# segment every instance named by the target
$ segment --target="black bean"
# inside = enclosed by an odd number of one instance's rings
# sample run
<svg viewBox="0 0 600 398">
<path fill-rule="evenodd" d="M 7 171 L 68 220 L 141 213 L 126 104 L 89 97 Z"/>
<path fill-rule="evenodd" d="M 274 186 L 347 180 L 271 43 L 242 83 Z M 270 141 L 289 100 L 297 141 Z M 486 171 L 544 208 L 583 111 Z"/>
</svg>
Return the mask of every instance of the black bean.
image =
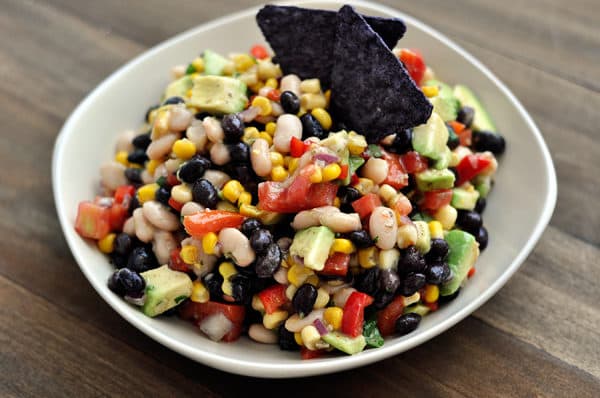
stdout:
<svg viewBox="0 0 600 398">
<path fill-rule="evenodd" d="M 194 157 L 181 165 L 177 172 L 177 176 L 180 181 L 190 184 L 192 184 L 203 176 L 208 164 L 209 166 L 211 162 L 204 158 L 198 157 Z"/>
<path fill-rule="evenodd" d="M 163 105 L 173 105 L 183 103 L 185 103 L 185 100 L 181 97 L 177 96 L 173 96 L 166 99 L 163 103 Z"/>
<path fill-rule="evenodd" d="M 379 289 L 379 276 L 380 270 L 377 266 L 366 270 L 357 276 L 354 286 L 358 291 L 365 293 L 371 296 L 375 296 L 375 295 Z"/>
<path fill-rule="evenodd" d="M 456 120 L 457 121 L 463 124 L 468 128 L 470 128 L 472 124 L 475 112 L 473 108 L 467 106 L 463 106 L 459 111 Z"/>
<path fill-rule="evenodd" d="M 441 295 L 439 296 L 438 301 L 439 304 L 443 304 L 454 300 L 460 293 L 461 289 L 459 288 L 457 291 L 450 295 L 445 296 Z"/>
<path fill-rule="evenodd" d="M 245 127 L 243 121 L 239 115 L 235 114 L 229 114 L 224 116 L 221 122 L 221 125 L 224 132 L 225 140 L 229 142 L 234 142 L 238 140 L 243 136 Z"/>
<path fill-rule="evenodd" d="M 447 243 L 444 239 L 432 239 L 431 242 L 430 251 L 426 254 L 427 259 L 442 260 L 442 261 L 446 259 L 448 255 L 449 251 L 449 247 Z"/>
<path fill-rule="evenodd" d="M 479 197 L 477 201 L 475 206 L 474 211 L 482 215 L 486 207 L 487 202 L 485 198 L 481 197 Z"/>
<path fill-rule="evenodd" d="M 281 251 L 279 247 L 276 243 L 270 243 L 267 247 L 264 253 L 258 255 L 258 257 L 255 263 L 255 269 L 256 275 L 260 278 L 269 278 L 276 272 L 280 265 L 282 259 L 282 255 Z"/>
<path fill-rule="evenodd" d="M 194 116 L 194 118 L 198 120 L 202 120 L 206 117 L 208 117 L 213 116 L 209 113 L 205 112 L 197 112 Z"/>
<path fill-rule="evenodd" d="M 117 253 L 113 251 L 113 252 L 109 254 L 109 257 L 110 261 L 117 269 L 124 268 L 127 266 L 128 259 L 128 255 L 124 255 Z"/>
<path fill-rule="evenodd" d="M 131 215 L 136 208 L 140 207 L 140 204 L 137 195 L 134 195 L 131 199 L 130 204 L 129 202 L 128 213 Z"/>
<path fill-rule="evenodd" d="M 305 283 L 297 289 L 293 297 L 292 302 L 293 309 L 301 316 L 309 314 L 312 310 L 317 298 L 318 294 L 316 287 L 309 283 Z"/>
<path fill-rule="evenodd" d="M 120 283 L 118 276 L 118 272 L 120 270 L 118 270 L 114 272 L 110 275 L 110 276 L 107 283 L 109 289 L 115 293 L 120 296 L 122 296 L 126 293 L 123 287 Z"/>
<path fill-rule="evenodd" d="M 373 305 L 374 308 L 378 310 L 385 308 L 394 298 L 396 295 L 395 293 L 387 292 L 382 290 L 378 292 L 377 292 L 374 298 Z"/>
<path fill-rule="evenodd" d="M 400 286 L 400 294 L 404 296 L 410 296 L 417 292 L 420 289 L 425 286 L 426 282 L 426 276 L 421 273 L 410 273 L 404 277 Z"/>
<path fill-rule="evenodd" d="M 120 290 L 127 294 L 134 295 L 142 293 L 145 288 L 146 284 L 144 279 L 140 275 L 140 274 L 127 268 L 123 268 L 115 272 L 115 280 L 116 284 L 120 286 Z"/>
<path fill-rule="evenodd" d="M 366 248 L 374 245 L 374 242 L 367 231 L 363 230 L 354 231 L 347 234 L 348 239 L 352 241 L 357 248 Z"/>
<path fill-rule="evenodd" d="M 278 329 L 278 344 L 281 350 L 290 351 L 295 351 L 299 349 L 299 347 L 295 340 L 294 333 L 287 330 L 283 323 Z"/>
<path fill-rule="evenodd" d="M 284 91 L 280 96 L 280 103 L 285 113 L 297 114 L 300 109 L 300 101 L 298 97 L 293 92 L 289 91 Z"/>
<path fill-rule="evenodd" d="M 396 272 L 392 270 L 381 270 L 379 280 L 379 285 L 382 290 L 388 293 L 395 293 L 400 285 L 400 278 Z"/>
<path fill-rule="evenodd" d="M 148 157 L 145 150 L 135 148 L 131 153 L 129 153 L 127 158 L 128 162 L 143 165 L 148 159 Z"/>
<path fill-rule="evenodd" d="M 241 228 L 242 233 L 248 237 L 250 237 L 252 233 L 253 232 L 257 229 L 262 228 L 263 226 L 262 222 L 255 218 L 248 218 L 242 223 Z"/>
<path fill-rule="evenodd" d="M 472 234 L 476 237 L 483 222 L 480 214 L 474 211 L 459 210 L 458 213 L 456 223 L 465 231 Z"/>
<path fill-rule="evenodd" d="M 341 204 L 350 204 L 361 197 L 360 190 L 359 192 L 356 188 L 349 186 L 341 186 L 338 190 L 337 195 L 340 199 Z"/>
<path fill-rule="evenodd" d="M 446 262 L 435 262 L 428 265 L 426 271 L 426 282 L 435 285 L 439 285 L 445 281 L 449 277 L 451 270 Z"/>
<path fill-rule="evenodd" d="M 119 233 L 116 237 L 114 243 L 114 252 L 121 255 L 128 255 L 132 248 L 133 241 L 131 236 L 125 233 Z"/>
<path fill-rule="evenodd" d="M 249 163 L 249 149 L 248 145 L 243 142 L 239 142 L 232 144 L 226 144 L 232 162 L 243 163 Z"/>
<path fill-rule="evenodd" d="M 481 226 L 478 232 L 475 236 L 478 243 L 479 243 L 479 247 L 480 251 L 481 251 L 485 250 L 488 245 L 488 233 L 487 229 L 483 226 Z"/>
<path fill-rule="evenodd" d="M 151 248 L 144 246 L 139 247 L 135 247 L 129 255 L 128 259 L 127 268 L 137 272 L 144 272 L 151 269 L 157 268 L 159 265 L 157 260 Z"/>
<path fill-rule="evenodd" d="M 251 280 L 245 275 L 239 273 L 230 278 L 232 290 L 232 296 L 236 302 L 243 303 L 249 303 L 252 297 L 251 292 Z"/>
<path fill-rule="evenodd" d="M 156 200 L 161 203 L 168 206 L 169 204 L 168 202 L 171 196 L 170 191 L 167 187 L 161 186 L 155 193 L 155 200 Z"/>
<path fill-rule="evenodd" d="M 126 178 L 132 183 L 137 184 L 142 183 L 142 179 L 141 175 L 143 171 L 143 169 L 139 168 L 126 168 L 125 173 L 124 173 Z"/>
<path fill-rule="evenodd" d="M 217 300 L 221 298 L 223 294 L 221 287 L 224 280 L 221 274 L 217 272 L 213 272 L 208 274 L 203 277 L 203 281 L 204 285 L 209 292 L 211 300 Z"/>
<path fill-rule="evenodd" d="M 212 183 L 204 178 L 199 179 L 193 184 L 192 189 L 193 200 L 198 203 L 207 208 L 211 208 L 212 209 L 216 208 L 219 199 L 217 190 L 212 184 Z"/>
<path fill-rule="evenodd" d="M 132 143 L 136 148 L 140 149 L 145 151 L 150 144 L 151 143 L 150 132 L 142 134 L 140 134 L 133 138 Z"/>
<path fill-rule="evenodd" d="M 303 129 L 302 134 L 302 138 L 303 140 L 313 136 L 322 139 L 326 138 L 326 133 L 325 131 L 317 119 L 308 112 L 300 117 L 302 124 Z"/>
<path fill-rule="evenodd" d="M 494 154 L 498 155 L 502 154 L 505 150 L 506 144 L 504 138 L 500 135 L 496 133 L 488 131 L 475 131 L 472 135 L 472 146 L 477 152 L 489 151 Z"/>
<path fill-rule="evenodd" d="M 154 105 L 150 107 L 149 107 L 146 112 L 145 114 L 145 118 L 144 118 L 147 123 L 150 123 L 150 115 L 152 112 L 153 111 L 159 108 L 159 105 Z"/>
<path fill-rule="evenodd" d="M 273 243 L 273 237 L 270 231 L 261 228 L 256 230 L 251 234 L 250 239 L 250 244 L 253 250 L 258 254 L 265 252 L 269 245 Z"/>
<path fill-rule="evenodd" d="M 406 129 L 396 133 L 393 143 L 390 148 L 391 151 L 395 153 L 402 154 L 412 150 L 412 129 Z"/>
<path fill-rule="evenodd" d="M 404 314 L 397 319 L 395 325 L 396 332 L 400 335 L 405 335 L 415 330 L 418 326 L 421 320 L 421 315 L 414 313 L 408 313 Z"/>
<path fill-rule="evenodd" d="M 426 262 L 418 250 L 414 246 L 410 246 L 404 250 L 399 262 L 398 269 L 401 275 L 405 275 L 412 272 L 423 272 L 426 266 Z"/>
</svg>

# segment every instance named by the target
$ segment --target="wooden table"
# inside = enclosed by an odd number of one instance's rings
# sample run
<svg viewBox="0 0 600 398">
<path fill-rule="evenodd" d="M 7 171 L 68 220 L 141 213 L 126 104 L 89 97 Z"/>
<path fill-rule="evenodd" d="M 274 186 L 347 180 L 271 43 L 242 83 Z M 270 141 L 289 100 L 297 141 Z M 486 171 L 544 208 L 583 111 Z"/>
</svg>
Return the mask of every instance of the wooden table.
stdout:
<svg viewBox="0 0 600 398">
<path fill-rule="evenodd" d="M 429 396 L 600 396 L 600 214 L 598 202 L 600 195 L 600 2 L 594 0 L 418 1 L 389 2 L 449 35 L 492 69 L 522 101 L 542 131 L 553 155 L 559 182 L 559 198 L 554 217 L 535 250 L 510 282 L 475 314 L 442 335 L 406 353 L 360 369 L 327 376 L 296 380 L 260 380 L 230 375 L 198 364 L 164 348 L 132 327 L 103 302 L 80 272 L 62 236 L 51 195 L 50 165 L 53 142 L 63 122 L 80 100 L 113 70 L 141 52 L 183 30 L 261 1 L 152 0 L 124 2 L 115 0 L 81 2 L 74 0 L 1 0 L 0 7 L 0 119 L 3 125 L 0 140 L 0 253 L 0 396 L 251 396 L 247 393 L 305 395 L 319 390 L 332 396 L 397 396 L 401 394 Z"/>
</svg>

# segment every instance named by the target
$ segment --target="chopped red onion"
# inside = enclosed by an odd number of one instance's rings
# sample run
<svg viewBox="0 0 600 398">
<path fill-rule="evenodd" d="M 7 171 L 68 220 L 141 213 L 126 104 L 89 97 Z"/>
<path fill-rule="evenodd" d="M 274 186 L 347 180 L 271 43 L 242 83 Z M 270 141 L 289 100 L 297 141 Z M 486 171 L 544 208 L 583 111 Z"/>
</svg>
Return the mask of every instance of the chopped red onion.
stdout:
<svg viewBox="0 0 600 398">
<path fill-rule="evenodd" d="M 314 155 L 314 159 L 316 160 L 320 160 L 326 163 L 326 164 L 335 163 L 339 161 L 339 157 L 336 155 L 328 153 L 319 153 Z"/>
<path fill-rule="evenodd" d="M 329 331 L 327 328 L 320 319 L 315 319 L 313 323 L 313 325 L 314 325 L 321 336 L 325 335 L 329 333 Z"/>
<path fill-rule="evenodd" d="M 142 294 L 135 294 L 137 295 L 132 294 L 124 296 L 124 300 L 132 304 L 139 306 L 143 306 L 145 302 L 146 298 L 145 293 L 140 293 Z"/>
<path fill-rule="evenodd" d="M 254 120 L 258 115 L 260 111 L 260 107 L 251 106 L 250 107 L 243 111 L 239 113 L 239 115 L 245 123 L 248 123 Z"/>
<path fill-rule="evenodd" d="M 220 341 L 225 335 L 231 331 L 233 324 L 224 314 L 219 312 L 209 316 L 202 320 L 199 325 L 201 331 L 207 335 L 211 340 L 216 341 Z"/>
</svg>

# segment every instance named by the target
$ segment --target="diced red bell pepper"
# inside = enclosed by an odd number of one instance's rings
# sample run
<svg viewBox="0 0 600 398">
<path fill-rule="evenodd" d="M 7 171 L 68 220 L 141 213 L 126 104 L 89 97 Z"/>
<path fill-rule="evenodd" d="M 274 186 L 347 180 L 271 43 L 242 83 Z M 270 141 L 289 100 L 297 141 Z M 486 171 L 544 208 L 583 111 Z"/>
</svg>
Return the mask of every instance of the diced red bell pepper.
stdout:
<svg viewBox="0 0 600 398">
<path fill-rule="evenodd" d="M 258 293 L 258 296 L 262 303 L 264 307 L 267 314 L 271 314 L 276 311 L 284 304 L 288 301 L 285 291 L 286 291 L 286 285 L 276 284 L 265 289 Z"/>
<path fill-rule="evenodd" d="M 245 219 L 243 215 L 233 212 L 221 210 L 205 210 L 205 211 L 186 216 L 185 215 L 183 224 L 186 230 L 192 237 L 201 237 L 207 233 L 212 232 L 216 233 L 225 228 L 239 228 Z"/>
<path fill-rule="evenodd" d="M 487 167 L 491 164 L 491 160 L 485 156 L 481 154 L 472 154 L 464 157 L 455 168 L 458 174 L 458 179 L 455 185 L 459 186 L 466 182 L 471 180 Z"/>
<path fill-rule="evenodd" d="M 311 350 L 307 348 L 303 345 L 300 350 L 301 359 L 304 360 L 308 360 L 317 358 L 322 357 L 327 353 L 327 350 L 323 349 L 317 350 Z"/>
<path fill-rule="evenodd" d="M 188 272 L 190 269 L 189 265 L 184 262 L 180 255 L 181 248 L 176 248 L 171 251 L 170 255 L 169 264 L 168 264 L 170 268 L 176 271 L 184 272 Z"/>
<path fill-rule="evenodd" d="M 416 84 L 417 84 L 419 87 L 424 76 L 426 68 L 426 65 L 422 56 L 419 51 L 412 49 L 407 49 L 403 48 L 400 52 L 399 58 L 410 75 Z"/>
<path fill-rule="evenodd" d="M 476 273 L 476 269 L 475 267 L 471 267 L 468 272 L 467 277 L 470 278 Z"/>
<path fill-rule="evenodd" d="M 469 147 L 472 143 L 472 130 L 470 129 L 464 129 L 464 130 L 457 134 L 459 138 L 459 141 L 460 145 Z"/>
<path fill-rule="evenodd" d="M 349 165 L 345 164 L 341 164 L 343 165 L 340 165 L 341 172 L 339 177 L 338 178 L 342 180 L 346 179 L 348 175 L 349 169 Z"/>
<path fill-rule="evenodd" d="M 180 212 L 183 207 L 183 204 L 175 200 L 174 198 L 170 197 L 168 201 L 169 206 L 173 208 L 175 210 L 179 212 Z"/>
<path fill-rule="evenodd" d="M 271 100 L 272 101 L 279 102 L 280 100 L 281 92 L 277 89 L 271 89 L 267 94 L 267 98 Z"/>
<path fill-rule="evenodd" d="M 292 137 L 290 141 L 290 155 L 293 157 L 298 158 L 302 156 L 310 147 L 310 143 L 306 143 L 299 139 L 295 137 Z"/>
<path fill-rule="evenodd" d="M 344 333 L 352 337 L 356 337 L 363 333 L 362 332 L 364 319 L 364 309 L 373 302 L 373 298 L 366 294 L 355 290 L 349 297 L 344 305 L 341 330 Z"/>
<path fill-rule="evenodd" d="M 263 59 L 268 58 L 269 55 L 267 50 L 264 46 L 260 45 L 256 44 L 258 45 L 255 45 L 251 48 L 250 53 L 254 58 L 259 59 Z"/>
<path fill-rule="evenodd" d="M 359 199 L 355 200 L 352 204 L 353 209 L 358 213 L 361 219 L 368 217 L 372 212 L 375 208 L 382 205 L 382 203 L 378 195 L 373 193 L 370 193 L 365 195 Z"/>
<path fill-rule="evenodd" d="M 403 296 L 397 296 L 393 301 L 388 304 L 385 308 L 378 312 L 377 317 L 377 325 L 380 332 L 382 336 L 387 336 L 395 334 L 395 324 L 398 318 L 403 314 L 404 306 L 404 300 Z"/>
<path fill-rule="evenodd" d="M 423 209 L 432 210 L 436 210 L 450 203 L 452 199 L 453 193 L 451 189 L 444 189 L 440 190 L 429 191 L 424 193 L 424 197 L 419 206 Z"/>
<path fill-rule="evenodd" d="M 411 174 L 421 172 L 428 168 L 428 163 L 426 158 L 415 151 L 409 151 L 401 156 L 402 162 L 407 173 Z"/>
<path fill-rule="evenodd" d="M 336 252 L 329 256 L 322 270 L 317 273 L 321 275 L 332 276 L 346 276 L 348 272 L 348 268 L 350 260 L 350 255 L 344 253 Z"/>
<path fill-rule="evenodd" d="M 130 205 L 129 203 L 135 194 L 136 188 L 132 185 L 125 185 L 117 188 L 114 195 L 114 199 L 115 203 L 124 204 Z"/>
<path fill-rule="evenodd" d="M 404 166 L 401 161 L 399 155 L 389 153 L 385 153 L 382 157 L 388 164 L 388 173 L 384 183 L 389 185 L 393 187 L 398 190 L 408 185 L 409 181 L 409 177 Z"/>
<path fill-rule="evenodd" d="M 111 231 L 110 214 L 110 208 L 88 201 L 79 202 L 78 210 L 75 222 L 75 229 L 83 238 L 90 238 L 98 240 L 106 236 Z"/>
<path fill-rule="evenodd" d="M 245 315 L 245 307 L 240 305 L 220 303 L 212 301 L 209 301 L 205 303 L 197 303 L 190 300 L 187 300 L 179 306 L 179 314 L 182 319 L 191 321 L 198 325 L 207 317 L 221 312 L 228 320 L 232 322 L 232 328 L 221 340 L 225 342 L 229 342 L 237 340 L 241 334 L 243 327 L 243 323 Z"/>
<path fill-rule="evenodd" d="M 456 134 L 460 134 L 466 127 L 464 124 L 457 121 L 450 121 L 449 123 L 453 130 Z"/>
<path fill-rule="evenodd" d="M 110 223 L 112 231 L 121 231 L 124 223 L 129 214 L 128 211 L 131 201 L 135 194 L 135 187 L 132 185 L 125 185 L 117 188 L 114 195 L 113 203 L 110 209 Z"/>
</svg>

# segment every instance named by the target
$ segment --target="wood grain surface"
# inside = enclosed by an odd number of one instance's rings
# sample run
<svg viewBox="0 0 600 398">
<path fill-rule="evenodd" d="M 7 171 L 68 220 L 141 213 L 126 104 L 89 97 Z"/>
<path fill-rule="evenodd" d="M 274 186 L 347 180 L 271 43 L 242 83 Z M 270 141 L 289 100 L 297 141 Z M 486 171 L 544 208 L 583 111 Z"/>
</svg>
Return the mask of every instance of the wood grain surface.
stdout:
<svg viewBox="0 0 600 398">
<path fill-rule="evenodd" d="M 450 36 L 490 67 L 522 101 L 542 131 L 552 153 L 558 176 L 558 204 L 548 229 L 521 269 L 497 295 L 470 317 L 443 334 L 406 353 L 366 367 L 331 375 L 295 380 L 261 380 L 227 374 L 196 363 L 161 346 L 125 322 L 96 294 L 77 266 L 60 231 L 51 192 L 51 150 L 61 125 L 80 100 L 112 71 L 141 52 L 179 32 L 226 13 L 262 3 L 258 1 L 156 0 L 122 1 L 32 0 L 0 0 L 0 119 L 4 128 L 0 140 L 0 304 L 0 397 L 133 396 L 306 396 L 317 391 L 328 396 L 553 396 L 600 397 L 600 132 L 600 2 L 593 0 L 524 0 L 382 1 L 420 19 Z"/>
</svg>

